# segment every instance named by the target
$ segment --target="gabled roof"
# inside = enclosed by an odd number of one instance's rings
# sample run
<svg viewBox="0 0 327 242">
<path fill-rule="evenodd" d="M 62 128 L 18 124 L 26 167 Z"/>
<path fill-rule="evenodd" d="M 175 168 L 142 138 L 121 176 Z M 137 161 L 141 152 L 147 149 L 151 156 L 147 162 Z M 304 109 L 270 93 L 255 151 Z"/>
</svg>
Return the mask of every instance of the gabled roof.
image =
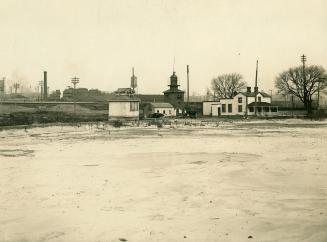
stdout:
<svg viewBox="0 0 327 242">
<path fill-rule="evenodd" d="M 139 98 L 143 102 L 164 102 L 164 95 L 162 94 L 136 94 L 135 97 Z"/>
<path fill-rule="evenodd" d="M 148 103 L 154 108 L 174 108 L 170 103 L 166 103 L 162 102 L 161 103 L 151 102 L 152 103 Z"/>
<path fill-rule="evenodd" d="M 255 97 L 255 92 L 249 92 L 251 93 L 247 92 L 239 92 L 238 95 L 240 93 L 244 95 L 244 96 L 251 97 Z M 257 94 L 260 94 L 264 97 L 271 97 L 271 96 L 264 92 L 257 92 Z"/>
</svg>

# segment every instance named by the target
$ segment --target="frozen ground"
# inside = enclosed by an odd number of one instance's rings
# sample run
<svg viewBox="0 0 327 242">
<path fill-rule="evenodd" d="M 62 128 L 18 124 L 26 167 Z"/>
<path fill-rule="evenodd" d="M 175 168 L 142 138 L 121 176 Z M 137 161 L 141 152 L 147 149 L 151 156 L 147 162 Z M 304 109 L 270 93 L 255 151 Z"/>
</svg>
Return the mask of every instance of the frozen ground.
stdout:
<svg viewBox="0 0 327 242">
<path fill-rule="evenodd" d="M 165 127 L 159 130 L 153 127 L 115 129 L 107 127 L 53 127 L 0 131 L 0 241 L 40 242 L 45 241 L 89 242 L 132 241 L 287 241 L 304 241 L 327 242 L 327 122 L 290 121 L 279 121 L 226 123 L 215 127 Z"/>
</svg>

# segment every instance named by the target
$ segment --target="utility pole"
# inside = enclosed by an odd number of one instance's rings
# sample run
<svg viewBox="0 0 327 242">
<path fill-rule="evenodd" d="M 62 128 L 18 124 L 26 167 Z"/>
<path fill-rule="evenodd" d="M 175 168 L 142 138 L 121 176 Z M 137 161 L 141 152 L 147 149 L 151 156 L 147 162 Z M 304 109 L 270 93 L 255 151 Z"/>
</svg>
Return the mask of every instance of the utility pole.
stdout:
<svg viewBox="0 0 327 242">
<path fill-rule="evenodd" d="M 79 78 L 75 76 L 75 78 L 74 76 L 71 80 L 72 85 L 73 83 L 73 93 L 74 109 L 74 122 L 75 124 L 76 114 L 76 105 L 75 94 L 76 86 L 79 82 Z"/>
<path fill-rule="evenodd" d="M 307 59 L 307 57 L 303 54 L 301 57 L 301 59 L 303 70 L 302 69 L 303 73 L 303 91 L 304 99 L 305 109 L 306 107 L 307 111 L 309 111 L 308 108 L 307 91 L 306 75 L 305 72 L 305 63 Z"/>
<path fill-rule="evenodd" d="M 189 65 L 187 65 L 187 106 L 189 106 Z"/>
<path fill-rule="evenodd" d="M 258 70 L 258 59 L 256 62 L 256 68 L 255 83 L 254 91 L 255 97 L 255 104 L 254 106 L 255 116 L 257 116 L 257 98 L 258 88 L 257 84 Z"/>
<path fill-rule="evenodd" d="M 44 98 L 43 96 L 44 101 L 46 101 L 48 97 L 48 91 L 47 76 L 47 71 L 44 71 L 44 78 L 43 83 L 44 81 L 43 86 L 43 92 Z"/>
<path fill-rule="evenodd" d="M 18 88 L 19 90 L 20 84 L 19 83 L 14 83 L 13 85 L 15 92 L 16 95 L 17 93 Z"/>
</svg>

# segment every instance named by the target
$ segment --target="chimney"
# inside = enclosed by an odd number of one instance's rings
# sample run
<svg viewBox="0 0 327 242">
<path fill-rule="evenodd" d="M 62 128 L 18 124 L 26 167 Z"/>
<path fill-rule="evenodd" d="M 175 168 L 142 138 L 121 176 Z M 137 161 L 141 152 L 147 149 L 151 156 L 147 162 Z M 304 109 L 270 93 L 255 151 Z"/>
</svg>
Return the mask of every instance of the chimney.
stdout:
<svg viewBox="0 0 327 242">
<path fill-rule="evenodd" d="M 247 88 L 247 93 L 251 93 L 251 87 L 249 85 Z"/>
<path fill-rule="evenodd" d="M 254 87 L 254 92 L 258 93 L 258 87 Z"/>
<path fill-rule="evenodd" d="M 47 71 L 44 71 L 44 86 L 43 91 L 44 89 L 43 95 L 44 93 L 43 99 L 46 100 L 47 100 L 48 94 L 47 78 Z"/>
</svg>

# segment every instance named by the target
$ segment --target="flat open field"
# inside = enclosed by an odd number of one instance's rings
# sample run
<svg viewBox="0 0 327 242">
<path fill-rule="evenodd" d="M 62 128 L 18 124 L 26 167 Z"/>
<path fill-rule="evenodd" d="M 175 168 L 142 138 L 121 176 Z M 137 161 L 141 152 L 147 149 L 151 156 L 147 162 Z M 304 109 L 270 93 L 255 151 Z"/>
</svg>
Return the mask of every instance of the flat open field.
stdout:
<svg viewBox="0 0 327 242">
<path fill-rule="evenodd" d="M 98 127 L 87 125 L 79 127 L 58 126 L 41 128 L 0 131 L 0 242 L 39 242 L 48 241 L 72 242 L 151 241 L 257 241 L 263 242 L 274 241 L 296 242 L 301 241 L 327 242 L 327 123 L 297 120 L 224 123 L 214 127 L 165 127 L 159 130 L 155 127 L 113 128 L 105 126 Z"/>
</svg>

